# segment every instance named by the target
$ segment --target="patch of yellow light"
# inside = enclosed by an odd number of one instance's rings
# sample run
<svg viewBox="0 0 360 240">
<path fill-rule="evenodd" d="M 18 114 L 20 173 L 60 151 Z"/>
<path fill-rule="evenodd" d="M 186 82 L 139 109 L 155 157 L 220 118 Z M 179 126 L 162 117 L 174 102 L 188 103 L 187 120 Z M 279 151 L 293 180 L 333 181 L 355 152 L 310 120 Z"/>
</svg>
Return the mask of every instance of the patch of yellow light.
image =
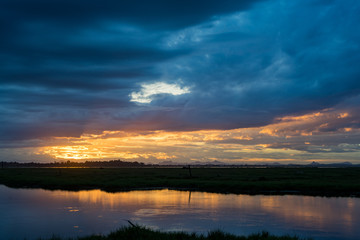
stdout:
<svg viewBox="0 0 360 240">
<path fill-rule="evenodd" d="M 156 160 L 177 159 L 179 156 L 191 158 L 189 151 L 195 153 L 200 158 L 205 158 L 199 155 L 214 151 L 222 151 L 227 148 L 228 144 L 222 145 L 220 141 L 231 140 L 239 140 L 246 141 L 254 139 L 249 136 L 253 130 L 245 129 L 235 129 L 233 130 L 207 130 L 183 132 L 152 131 L 144 132 L 105 131 L 100 134 L 84 134 L 79 138 L 57 138 L 58 143 L 65 146 L 50 146 L 44 147 L 39 150 L 39 154 L 46 154 L 58 159 L 120 159 L 143 159 Z M 250 146 L 242 146 L 243 150 L 247 150 L 251 151 L 255 149 Z M 209 155 L 208 157 L 215 157 Z"/>
<path fill-rule="evenodd" d="M 89 151 L 89 148 L 85 146 L 54 146 L 46 148 L 43 152 L 46 154 L 53 156 L 54 158 L 71 159 L 87 159 L 92 158 L 92 151 Z M 98 157 L 102 157 L 99 154 Z"/>
<path fill-rule="evenodd" d="M 342 113 L 341 112 L 338 116 L 338 118 L 346 118 L 350 116 L 350 114 L 346 112 Z"/>
<path fill-rule="evenodd" d="M 48 154 L 56 159 L 73 160 L 78 160 L 101 159 L 117 158 L 126 159 L 137 159 L 139 158 L 148 159 L 152 157 L 158 159 L 169 159 L 174 158 L 177 156 L 167 154 L 163 152 L 143 152 L 145 153 L 118 150 L 110 149 L 112 147 L 104 146 L 95 146 L 91 144 L 85 147 L 83 146 L 53 146 L 44 148 L 40 151 L 44 154 Z"/>
<path fill-rule="evenodd" d="M 311 136 L 314 134 L 311 132 L 301 132 L 300 135 L 303 136 Z"/>
<path fill-rule="evenodd" d="M 155 158 L 163 160 L 176 158 L 176 157 L 175 155 L 169 156 L 168 154 L 161 152 L 157 153 L 154 153 L 153 155 Z"/>
<path fill-rule="evenodd" d="M 79 212 L 81 210 L 76 209 L 73 209 L 69 210 L 69 212 Z"/>
<path fill-rule="evenodd" d="M 249 141 L 255 139 L 253 137 L 247 136 L 235 136 L 237 137 L 233 137 L 233 139 L 240 140 L 245 140 Z"/>
<path fill-rule="evenodd" d="M 320 128 L 326 128 L 330 125 L 328 123 L 324 123 L 320 125 Z"/>
<path fill-rule="evenodd" d="M 262 129 L 258 132 L 261 134 L 264 134 L 272 136 L 277 136 L 276 131 L 276 129 L 271 129 L 270 127 L 266 127 Z"/>
<path fill-rule="evenodd" d="M 277 119 L 282 122 L 287 121 L 302 121 L 316 118 L 320 117 L 324 115 L 324 113 L 318 112 L 314 112 L 316 113 L 312 113 L 299 116 L 287 116 L 279 118 Z"/>
</svg>

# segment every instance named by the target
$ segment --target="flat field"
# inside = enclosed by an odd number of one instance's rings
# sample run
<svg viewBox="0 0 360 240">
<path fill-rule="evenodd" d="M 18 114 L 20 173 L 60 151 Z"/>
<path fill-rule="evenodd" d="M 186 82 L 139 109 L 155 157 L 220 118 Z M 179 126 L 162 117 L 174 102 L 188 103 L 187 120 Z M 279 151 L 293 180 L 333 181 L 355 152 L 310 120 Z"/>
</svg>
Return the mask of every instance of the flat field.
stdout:
<svg viewBox="0 0 360 240">
<path fill-rule="evenodd" d="M 0 183 L 10 187 L 56 189 L 71 190 L 101 189 L 109 192 L 158 188 L 226 193 L 263 194 L 290 194 L 324 196 L 349 196 L 360 197 L 360 168 L 352 168 L 191 168 L 191 177 L 188 169 L 178 168 L 57 168 L 8 168 L 0 169 Z"/>
</svg>

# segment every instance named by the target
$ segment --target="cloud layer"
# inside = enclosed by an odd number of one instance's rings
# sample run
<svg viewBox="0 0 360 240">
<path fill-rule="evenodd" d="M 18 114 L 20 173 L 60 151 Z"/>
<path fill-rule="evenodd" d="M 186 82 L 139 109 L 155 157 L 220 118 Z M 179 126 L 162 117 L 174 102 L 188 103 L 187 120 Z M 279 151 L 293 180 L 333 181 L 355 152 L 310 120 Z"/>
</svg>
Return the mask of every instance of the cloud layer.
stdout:
<svg viewBox="0 0 360 240">
<path fill-rule="evenodd" d="M 360 22 L 360 2 L 348 0 L 287 1 L 283 0 L 269 1 L 148 1 L 47 1 L 3 0 L 0 4 L 0 98 L 0 146 L 10 153 L 12 147 L 43 145 L 42 141 L 59 137 L 79 138 L 87 134 L 100 134 L 105 131 L 189 131 L 264 128 L 264 133 L 277 138 L 296 135 L 298 140 L 269 143 L 275 149 L 285 148 L 314 153 L 323 150 L 305 143 L 300 138 L 311 133 L 336 132 L 343 131 L 348 137 L 334 145 L 330 135 L 321 141 L 321 145 L 329 145 L 328 152 L 357 151 L 359 121 L 357 120 L 360 103 L 360 71 L 357 65 L 360 60 L 360 34 L 355 23 Z M 315 120 L 297 126 L 290 117 L 309 115 L 321 113 Z M 350 114 L 342 118 L 336 118 L 341 113 Z M 286 127 L 287 120 L 293 123 Z"/>
</svg>

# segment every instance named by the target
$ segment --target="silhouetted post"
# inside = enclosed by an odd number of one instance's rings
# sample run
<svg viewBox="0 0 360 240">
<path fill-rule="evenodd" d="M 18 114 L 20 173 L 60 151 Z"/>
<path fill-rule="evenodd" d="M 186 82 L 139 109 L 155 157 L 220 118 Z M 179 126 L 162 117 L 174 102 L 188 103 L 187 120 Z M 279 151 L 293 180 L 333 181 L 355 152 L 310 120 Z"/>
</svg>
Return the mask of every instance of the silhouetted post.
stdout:
<svg viewBox="0 0 360 240">
<path fill-rule="evenodd" d="M 189 166 L 188 164 L 189 173 L 190 177 L 192 177 L 191 168 L 190 164 Z"/>
</svg>

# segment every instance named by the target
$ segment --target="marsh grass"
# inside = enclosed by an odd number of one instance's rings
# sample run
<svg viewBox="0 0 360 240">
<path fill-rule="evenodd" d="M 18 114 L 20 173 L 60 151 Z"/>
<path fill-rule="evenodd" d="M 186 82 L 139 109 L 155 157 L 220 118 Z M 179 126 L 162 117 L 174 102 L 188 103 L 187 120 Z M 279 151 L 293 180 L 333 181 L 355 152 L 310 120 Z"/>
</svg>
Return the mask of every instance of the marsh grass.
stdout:
<svg viewBox="0 0 360 240">
<path fill-rule="evenodd" d="M 182 190 L 188 190 L 227 193 L 268 194 L 294 194 L 328 196 L 360 196 L 360 168 L 192 168 L 192 177 L 189 176 L 188 169 L 174 168 L 106 168 L 102 169 L 96 168 L 24 168 L 12 169 L 0 170 L 0 183 L 10 187 L 22 187 L 51 189 L 72 190 L 100 189 L 111 192 L 139 189 L 166 188 Z"/>
<path fill-rule="evenodd" d="M 92 235 L 92 236 L 73 238 L 64 238 L 54 237 L 45 240 L 301 240 L 301 238 L 294 236 L 276 236 L 272 235 L 267 232 L 258 233 L 247 236 L 239 236 L 223 232 L 218 230 L 216 231 L 212 231 L 205 235 L 201 234 L 181 232 L 162 232 L 157 230 L 153 230 L 142 226 L 135 225 L 135 226 L 122 227 L 122 228 L 105 236 Z"/>
</svg>

